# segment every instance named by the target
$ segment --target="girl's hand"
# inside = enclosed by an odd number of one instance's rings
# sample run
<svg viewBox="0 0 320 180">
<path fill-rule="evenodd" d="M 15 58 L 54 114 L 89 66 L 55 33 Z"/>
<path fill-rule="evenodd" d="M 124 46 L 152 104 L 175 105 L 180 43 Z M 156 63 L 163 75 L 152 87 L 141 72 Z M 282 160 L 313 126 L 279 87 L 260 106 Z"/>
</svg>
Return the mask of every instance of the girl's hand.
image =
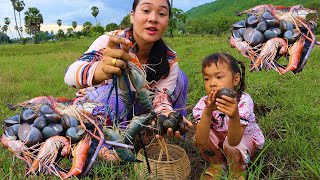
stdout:
<svg viewBox="0 0 320 180">
<path fill-rule="evenodd" d="M 129 52 L 129 50 L 130 40 L 125 38 L 113 35 L 109 35 L 109 38 L 108 43 L 103 53 L 103 57 L 102 61 L 98 64 L 94 74 L 93 80 L 93 84 L 98 84 L 104 81 L 105 80 L 112 79 L 113 75 L 115 74 L 119 76 L 121 76 L 121 69 L 123 69 L 127 68 L 126 62 L 124 61 L 130 61 L 131 57 L 128 52 Z M 121 49 L 120 50 L 119 45 L 121 45 Z"/>
<path fill-rule="evenodd" d="M 229 97 L 225 95 L 223 95 L 222 98 L 217 98 L 215 103 L 218 110 L 223 113 L 227 115 L 230 119 L 234 119 L 238 117 L 239 117 L 238 106 L 237 100 L 234 98 Z"/>
<path fill-rule="evenodd" d="M 206 106 L 206 110 L 211 114 L 211 112 L 215 111 L 216 109 L 217 111 L 216 102 L 216 95 L 218 91 L 216 90 L 217 91 L 212 90 L 208 96 L 208 98 L 204 100 Z"/>
</svg>

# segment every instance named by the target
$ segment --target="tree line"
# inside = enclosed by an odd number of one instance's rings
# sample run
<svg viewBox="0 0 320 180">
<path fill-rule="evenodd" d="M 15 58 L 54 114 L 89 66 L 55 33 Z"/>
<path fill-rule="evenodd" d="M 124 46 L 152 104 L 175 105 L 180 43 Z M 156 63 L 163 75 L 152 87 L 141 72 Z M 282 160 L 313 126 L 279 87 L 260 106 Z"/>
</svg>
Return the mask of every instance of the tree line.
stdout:
<svg viewBox="0 0 320 180">
<path fill-rule="evenodd" d="M 76 31 L 78 25 L 77 21 L 73 21 L 70 28 L 65 32 L 60 28 L 64 22 L 60 19 L 57 20 L 57 24 L 59 28 L 58 32 L 55 35 L 53 31 L 49 32 L 41 32 L 40 28 L 44 21 L 43 17 L 38 8 L 34 7 L 30 7 L 24 14 L 24 28 L 22 27 L 21 16 L 21 11 L 24 10 L 25 4 L 22 0 L 10 0 L 13 8 L 15 23 L 14 29 L 16 30 L 21 42 L 25 42 L 27 38 L 23 38 L 23 31 L 32 36 L 35 44 L 41 41 L 58 40 L 72 38 L 79 38 L 87 36 L 98 36 L 106 32 L 118 29 L 123 29 L 131 26 L 130 21 L 130 14 L 126 15 L 119 24 L 113 23 L 109 23 L 104 27 L 99 24 L 97 20 L 97 17 L 99 13 L 99 8 L 95 6 L 91 7 L 91 13 L 95 20 L 95 25 L 88 21 L 82 25 L 82 30 Z M 189 19 L 185 12 L 183 10 L 176 8 L 172 8 L 172 15 L 170 21 L 169 26 L 165 35 L 172 38 L 174 35 L 201 34 L 214 34 L 218 36 L 229 31 L 232 24 L 238 21 L 241 17 L 230 16 L 223 14 L 208 15 L 203 17 Z M 4 26 L 0 26 L 1 31 L 0 34 L 0 43 L 11 41 L 7 35 L 8 28 L 11 21 L 8 17 L 4 17 Z M 315 29 L 316 33 L 320 33 L 320 28 Z M 19 25 L 18 27 L 17 14 L 19 15 Z"/>
<path fill-rule="evenodd" d="M 72 28 L 68 28 L 66 32 L 61 29 L 60 28 L 64 22 L 59 18 L 56 22 L 59 28 L 59 30 L 55 35 L 53 31 L 49 32 L 44 32 L 40 31 L 41 26 L 44 22 L 43 16 L 38 8 L 34 7 L 30 7 L 24 14 L 24 27 L 22 26 L 21 17 L 21 11 L 24 10 L 25 4 L 22 0 L 11 0 L 14 14 L 15 24 L 15 29 L 19 37 L 17 41 L 26 42 L 28 39 L 23 37 L 23 31 L 31 36 L 35 43 L 42 41 L 46 41 L 51 40 L 69 38 L 80 38 L 86 36 L 98 36 L 102 34 L 107 31 L 110 31 L 118 29 L 123 29 L 131 26 L 130 21 L 130 14 L 126 15 L 123 19 L 120 24 L 112 23 L 108 24 L 104 27 L 99 24 L 97 20 L 97 17 L 99 13 L 99 8 L 94 5 L 91 9 L 91 13 L 95 20 L 95 25 L 88 21 L 84 23 L 81 31 L 76 31 L 78 24 L 76 20 L 71 23 Z M 176 8 L 172 8 L 172 17 L 171 17 L 167 35 L 173 38 L 174 31 L 181 27 L 186 23 L 186 16 L 182 10 Z M 1 23 L 0 26 L 2 32 L 0 32 L 0 43 L 7 42 L 11 42 L 7 34 L 11 20 L 6 16 L 4 20 L 5 25 L 1 27 Z M 17 11 L 19 15 L 19 21 L 20 26 L 18 26 L 17 15 Z M 185 28 L 180 28 L 183 32 Z"/>
</svg>

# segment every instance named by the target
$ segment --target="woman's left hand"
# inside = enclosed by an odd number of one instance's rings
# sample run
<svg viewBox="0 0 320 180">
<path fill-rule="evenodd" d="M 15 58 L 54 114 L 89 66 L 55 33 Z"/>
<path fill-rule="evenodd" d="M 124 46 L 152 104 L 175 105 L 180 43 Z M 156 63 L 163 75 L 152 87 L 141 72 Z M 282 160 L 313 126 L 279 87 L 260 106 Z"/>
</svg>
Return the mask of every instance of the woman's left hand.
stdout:
<svg viewBox="0 0 320 180">
<path fill-rule="evenodd" d="M 173 136 L 178 139 L 181 139 L 181 135 L 180 131 L 175 131 L 174 134 L 172 128 L 168 128 L 167 132 L 167 136 L 171 137 Z M 183 121 L 186 122 L 187 126 L 188 124 L 189 129 L 194 125 L 188 120 L 184 117 L 183 116 Z"/>
<path fill-rule="evenodd" d="M 172 128 L 168 128 L 167 131 L 167 136 L 169 137 L 173 137 L 173 136 L 178 139 L 181 139 L 181 135 L 180 131 L 175 131 L 174 133 Z M 183 116 L 182 115 L 183 119 L 183 122 L 188 125 L 188 129 L 190 129 L 193 125 L 192 123 Z M 162 112 L 163 115 L 168 116 L 169 113 L 173 111 L 165 111 L 167 112 Z M 162 136 L 158 134 L 157 133 L 156 138 L 162 138 Z"/>
<path fill-rule="evenodd" d="M 217 110 L 218 110 L 223 113 L 227 115 L 228 117 L 232 119 L 239 116 L 238 108 L 238 104 L 236 99 L 234 98 L 229 97 L 225 95 L 223 95 L 222 98 L 217 98 L 216 101 Z"/>
</svg>

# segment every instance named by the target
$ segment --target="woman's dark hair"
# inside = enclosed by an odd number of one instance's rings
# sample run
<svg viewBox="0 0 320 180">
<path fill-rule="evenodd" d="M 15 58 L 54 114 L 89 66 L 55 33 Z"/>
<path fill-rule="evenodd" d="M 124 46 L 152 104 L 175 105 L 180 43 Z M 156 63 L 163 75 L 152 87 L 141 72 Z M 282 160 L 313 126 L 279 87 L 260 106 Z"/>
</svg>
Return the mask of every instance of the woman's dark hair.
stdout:
<svg viewBox="0 0 320 180">
<path fill-rule="evenodd" d="M 220 62 L 224 62 L 229 65 L 229 69 L 233 72 L 234 76 L 237 73 L 241 74 L 240 75 L 240 83 L 238 86 L 237 93 L 238 91 L 238 96 L 237 98 L 239 102 L 240 98 L 246 87 L 245 80 L 245 66 L 243 62 L 241 61 L 236 60 L 234 57 L 226 53 L 216 53 L 208 56 L 203 60 L 202 65 L 202 73 L 206 67 L 210 67 L 214 62 L 216 66 L 220 60 Z M 240 64 L 240 68 L 239 67 Z"/>
<path fill-rule="evenodd" d="M 148 68 L 146 71 L 147 75 L 147 81 L 151 82 L 151 81 L 155 80 L 156 81 L 160 80 L 162 78 L 166 78 L 169 74 L 170 69 L 167 57 L 168 55 L 168 48 L 164 41 L 160 38 L 159 40 L 155 42 L 150 52 L 148 60 L 148 64 L 153 64 L 149 66 L 151 69 Z M 139 4 L 140 0 L 134 0 L 132 7 L 132 11 L 135 11 L 138 4 Z M 135 40 L 133 37 L 133 27 L 131 27 L 129 31 L 132 37 L 132 41 L 134 45 Z M 169 18 L 171 15 L 171 6 L 169 0 L 167 0 L 167 1 L 169 8 Z M 134 51 L 138 52 L 139 50 L 138 46 L 136 46 Z"/>
</svg>

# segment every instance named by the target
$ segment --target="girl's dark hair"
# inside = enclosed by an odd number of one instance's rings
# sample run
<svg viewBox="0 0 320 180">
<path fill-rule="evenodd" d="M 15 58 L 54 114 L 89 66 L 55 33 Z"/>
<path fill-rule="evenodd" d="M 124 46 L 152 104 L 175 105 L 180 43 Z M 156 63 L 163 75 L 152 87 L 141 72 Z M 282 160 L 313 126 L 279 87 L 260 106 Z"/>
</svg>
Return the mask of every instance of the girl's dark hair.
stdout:
<svg viewBox="0 0 320 180">
<path fill-rule="evenodd" d="M 156 81 L 160 80 L 162 78 L 166 78 L 169 74 L 170 69 L 167 57 L 168 55 L 168 48 L 164 41 L 160 38 L 159 40 L 155 42 L 150 52 L 148 60 L 148 64 L 153 64 L 149 66 L 151 69 L 148 68 L 146 71 L 147 75 L 147 81 L 151 82 L 151 81 L 155 80 Z M 132 11 L 135 11 L 138 4 L 139 4 L 140 0 L 134 0 L 132 7 Z M 132 38 L 133 45 L 135 43 L 135 39 L 133 37 L 133 27 L 131 27 L 129 31 L 130 31 Z M 171 6 L 169 0 L 167 0 L 167 1 L 169 8 L 169 18 L 171 15 Z M 134 51 L 138 52 L 139 50 L 138 46 L 136 46 Z"/>
<path fill-rule="evenodd" d="M 214 62 L 216 66 L 220 60 L 220 62 L 224 62 L 229 65 L 229 69 L 233 72 L 234 76 L 237 73 L 241 74 L 240 75 L 240 83 L 238 86 L 237 93 L 238 91 L 238 96 L 237 98 L 239 102 L 240 98 L 246 87 L 245 80 L 245 66 L 243 62 L 241 61 L 236 60 L 234 57 L 226 53 L 216 53 L 208 56 L 203 60 L 202 65 L 202 73 L 206 67 L 210 67 Z M 239 67 L 240 64 L 240 68 Z"/>
</svg>

